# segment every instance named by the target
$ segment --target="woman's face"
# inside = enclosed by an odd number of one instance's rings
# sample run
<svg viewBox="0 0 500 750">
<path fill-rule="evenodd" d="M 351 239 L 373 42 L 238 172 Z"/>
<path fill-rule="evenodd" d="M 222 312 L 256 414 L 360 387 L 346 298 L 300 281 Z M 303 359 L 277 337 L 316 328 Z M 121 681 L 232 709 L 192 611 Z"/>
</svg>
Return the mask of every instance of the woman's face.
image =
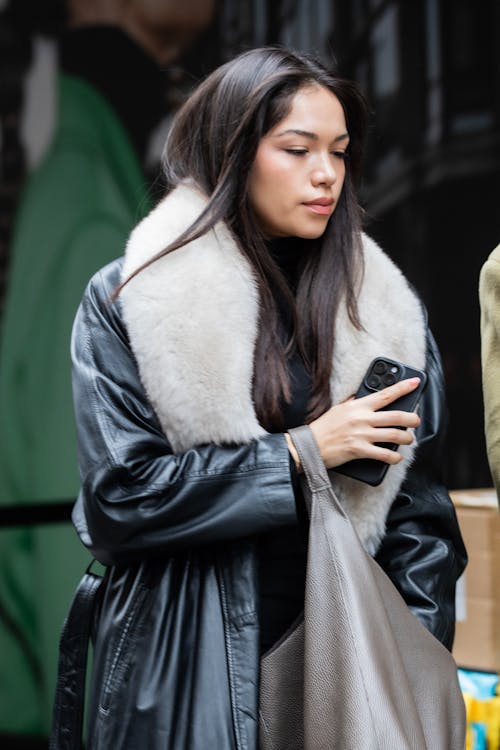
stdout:
<svg viewBox="0 0 500 750">
<path fill-rule="evenodd" d="M 299 89 L 293 97 L 289 113 L 261 139 L 249 176 L 248 188 L 250 201 L 256 213 L 260 226 L 266 237 L 298 236 L 307 239 L 313 239 L 322 235 L 335 209 L 342 190 L 345 174 L 345 152 L 349 141 L 343 109 L 337 97 L 324 87 L 313 85 Z"/>
</svg>

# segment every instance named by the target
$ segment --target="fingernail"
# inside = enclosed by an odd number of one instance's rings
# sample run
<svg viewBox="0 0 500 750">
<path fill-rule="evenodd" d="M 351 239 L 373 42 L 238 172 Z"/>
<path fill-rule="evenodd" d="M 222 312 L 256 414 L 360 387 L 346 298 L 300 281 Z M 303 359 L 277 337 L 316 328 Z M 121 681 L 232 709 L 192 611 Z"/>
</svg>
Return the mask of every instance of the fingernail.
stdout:
<svg viewBox="0 0 500 750">
<path fill-rule="evenodd" d="M 410 383 L 413 385 L 416 385 L 420 383 L 420 379 L 419 377 L 415 377 L 410 379 Z"/>
</svg>

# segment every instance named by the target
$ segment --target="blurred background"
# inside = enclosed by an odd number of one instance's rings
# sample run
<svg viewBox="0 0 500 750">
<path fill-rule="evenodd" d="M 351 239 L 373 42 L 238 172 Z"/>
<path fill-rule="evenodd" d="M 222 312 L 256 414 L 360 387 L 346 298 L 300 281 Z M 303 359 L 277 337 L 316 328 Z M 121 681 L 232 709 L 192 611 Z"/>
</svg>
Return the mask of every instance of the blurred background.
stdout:
<svg viewBox="0 0 500 750">
<path fill-rule="evenodd" d="M 69 523 L 69 514 L 78 486 L 69 374 L 69 341 L 72 319 L 86 283 L 95 270 L 122 253 L 129 230 L 165 191 L 160 165 L 162 147 L 173 113 L 195 84 L 212 69 L 247 48 L 276 42 L 315 52 L 343 74 L 358 81 L 369 101 L 372 114 L 362 195 L 367 230 L 403 270 L 424 301 L 444 362 L 450 417 L 444 473 L 450 489 L 491 486 L 483 435 L 479 329 L 478 276 L 481 265 L 500 239 L 500 2 L 489 0 L 182 0 L 0 0 L 0 312 L 2 323 L 0 345 L 0 743 L 3 748 L 41 748 L 47 746 L 60 628 L 74 588 L 89 561 Z"/>
</svg>

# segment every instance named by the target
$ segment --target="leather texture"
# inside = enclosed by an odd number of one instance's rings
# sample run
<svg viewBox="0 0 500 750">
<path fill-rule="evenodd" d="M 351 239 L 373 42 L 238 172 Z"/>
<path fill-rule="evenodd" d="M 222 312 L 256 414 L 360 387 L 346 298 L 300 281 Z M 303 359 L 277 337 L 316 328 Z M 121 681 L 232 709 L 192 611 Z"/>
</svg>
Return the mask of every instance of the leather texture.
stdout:
<svg viewBox="0 0 500 750">
<path fill-rule="evenodd" d="M 256 750 L 258 739 L 258 686 L 259 664 L 258 586 L 255 536 L 297 521 L 288 450 L 283 435 L 270 435 L 245 445 L 201 445 L 175 456 L 146 395 L 129 344 L 119 304 L 110 305 L 109 298 L 120 278 L 121 261 L 115 261 L 95 276 L 87 289 L 75 323 L 73 342 L 73 375 L 82 489 L 72 517 L 83 544 L 108 568 L 99 597 L 87 724 L 88 747 L 92 750 L 132 750 L 147 746 L 149 750 Z M 453 638 L 455 581 L 465 565 L 465 554 L 454 510 L 440 477 L 439 447 L 444 423 L 443 381 L 431 336 L 428 340 L 428 386 L 421 401 L 418 456 L 387 518 L 387 532 L 379 551 L 383 566 L 420 620 L 448 646 Z M 70 707 L 65 703 L 60 719 L 63 728 L 73 723 Z"/>
<path fill-rule="evenodd" d="M 386 574 L 365 551 L 349 519 L 335 495 L 311 431 L 305 426 L 289 431 L 304 468 L 304 493 L 310 500 L 309 549 L 304 618 L 283 641 L 262 659 L 260 687 L 260 750 L 463 750 L 465 746 L 465 711 L 453 657 L 414 617 Z"/>
<path fill-rule="evenodd" d="M 87 656 L 93 619 L 98 598 L 98 594 L 103 578 L 87 570 L 77 588 L 72 604 L 61 633 L 58 672 L 62 679 L 58 679 L 54 704 L 52 728 L 48 750 L 79 750 L 82 746 L 83 713 L 84 703 L 82 697 L 85 693 Z"/>
</svg>

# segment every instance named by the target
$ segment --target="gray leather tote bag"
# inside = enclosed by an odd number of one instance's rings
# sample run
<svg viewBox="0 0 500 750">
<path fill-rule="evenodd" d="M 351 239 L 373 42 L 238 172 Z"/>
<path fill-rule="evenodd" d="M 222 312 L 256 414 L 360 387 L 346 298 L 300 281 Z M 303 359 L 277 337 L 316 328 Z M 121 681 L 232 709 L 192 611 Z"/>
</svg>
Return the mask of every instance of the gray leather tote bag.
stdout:
<svg viewBox="0 0 500 750">
<path fill-rule="evenodd" d="M 304 491 L 310 514 L 309 546 L 304 616 L 261 660 L 260 698 L 260 750 L 465 750 L 465 712 L 454 660 L 449 652 L 419 623 L 382 569 L 365 551 L 350 521 L 335 495 L 312 433 L 307 426 L 289 431 L 304 468 Z"/>
</svg>

